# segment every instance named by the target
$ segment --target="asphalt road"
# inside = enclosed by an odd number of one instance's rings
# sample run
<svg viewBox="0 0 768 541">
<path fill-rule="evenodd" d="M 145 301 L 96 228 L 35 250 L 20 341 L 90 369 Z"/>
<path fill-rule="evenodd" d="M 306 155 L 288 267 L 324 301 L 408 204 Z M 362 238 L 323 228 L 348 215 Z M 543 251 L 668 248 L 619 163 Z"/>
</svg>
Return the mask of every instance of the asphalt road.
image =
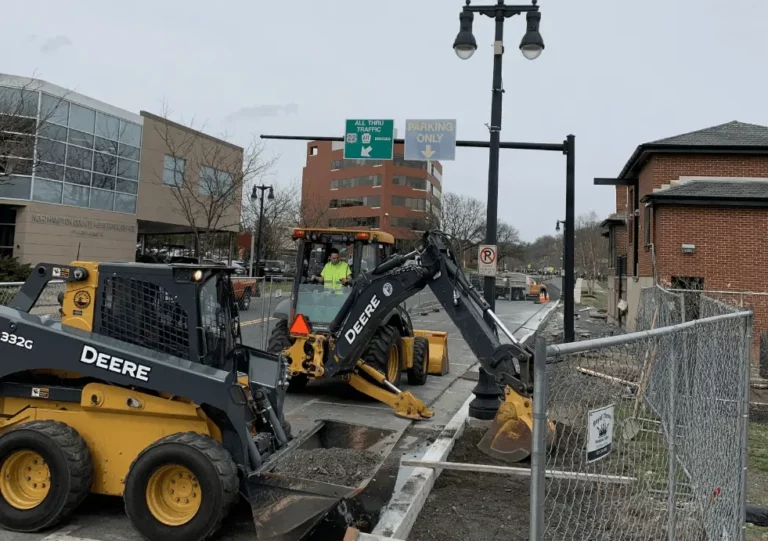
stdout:
<svg viewBox="0 0 768 541">
<path fill-rule="evenodd" d="M 450 373 L 441 377 L 431 376 L 425 385 L 409 389 L 404 377 L 400 388 L 410 390 L 435 410 L 435 416 L 430 420 L 417 423 L 399 445 L 414 454 L 418 454 L 455 413 L 467 398 L 475 383 L 468 371 L 477 361 L 451 320 L 441 310 L 421 315 L 418 310 L 413 315 L 415 328 L 449 332 Z M 318 419 L 337 419 L 396 431 L 400 436 L 411 426 L 412 422 L 394 416 L 388 407 L 371 400 L 360 399 L 349 386 L 341 382 L 311 382 L 303 393 L 288 395 L 286 403 L 286 413 L 296 432 L 311 426 Z M 57 530 L 41 534 L 23 534 L 0 531 L 0 541 L 140 541 L 141 537 L 132 527 L 125 516 L 121 499 L 91 496 L 80 507 L 72 519 Z M 538 319 L 549 304 L 538 305 L 531 302 L 497 301 L 496 311 L 502 321 L 519 338 L 536 328 Z M 228 519 L 218 539 L 230 541 L 254 541 L 255 535 L 249 507 L 242 502 Z M 255 346 L 270 322 L 257 321 L 260 317 L 252 317 L 251 324 L 243 327 L 244 342 Z M 389 491 L 395 483 L 398 472 L 383 473 L 383 467 L 378 477 L 391 477 L 382 481 Z M 424 303 L 430 299 L 423 297 Z"/>
</svg>

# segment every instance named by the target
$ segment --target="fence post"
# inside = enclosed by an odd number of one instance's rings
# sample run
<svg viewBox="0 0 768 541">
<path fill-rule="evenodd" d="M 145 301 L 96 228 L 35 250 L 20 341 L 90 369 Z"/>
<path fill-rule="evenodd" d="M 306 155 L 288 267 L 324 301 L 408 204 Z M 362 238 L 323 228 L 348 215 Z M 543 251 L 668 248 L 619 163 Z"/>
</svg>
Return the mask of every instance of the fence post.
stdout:
<svg viewBox="0 0 768 541">
<path fill-rule="evenodd" d="M 546 339 L 537 333 L 535 346 L 534 365 L 533 427 L 533 436 L 531 461 L 530 528 L 529 541 L 541 541 L 543 534 L 545 521 L 544 498 L 545 493 L 544 478 L 544 473 L 546 465 L 546 448 L 548 386 L 546 366 L 547 358 L 547 346 Z"/>
<path fill-rule="evenodd" d="M 752 331 L 753 315 L 751 314 L 744 318 L 744 349 L 743 360 L 744 364 L 743 371 L 742 437 L 741 448 L 740 508 L 741 528 L 741 533 L 740 537 L 742 541 L 746 541 L 746 514 L 747 492 L 746 477 L 747 479 L 747 469 L 749 426 L 749 406 L 750 396 Z"/>
<path fill-rule="evenodd" d="M 674 357 L 668 360 L 669 374 L 669 402 L 668 421 L 669 425 L 667 430 L 668 438 L 668 500 L 667 504 L 668 508 L 668 528 L 667 537 L 669 541 L 674 541 L 676 537 L 676 476 L 677 466 L 676 449 L 677 427 L 676 401 L 677 389 L 676 377 L 678 360 Z M 682 336 L 685 341 L 685 334 L 683 331 Z M 668 337 L 660 337 L 660 339 L 664 339 Z"/>
</svg>

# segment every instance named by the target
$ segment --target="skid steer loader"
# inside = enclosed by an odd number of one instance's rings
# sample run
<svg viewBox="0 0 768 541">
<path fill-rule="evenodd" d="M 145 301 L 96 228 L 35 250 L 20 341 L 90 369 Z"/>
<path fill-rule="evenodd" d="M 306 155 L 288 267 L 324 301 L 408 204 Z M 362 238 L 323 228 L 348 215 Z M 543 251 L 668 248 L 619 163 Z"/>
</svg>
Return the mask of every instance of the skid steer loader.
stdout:
<svg viewBox="0 0 768 541">
<path fill-rule="evenodd" d="M 271 332 L 267 349 L 274 354 L 283 354 L 290 360 L 289 371 L 290 375 L 289 392 L 300 391 L 310 380 L 326 378 L 325 366 L 330 360 L 335 338 L 331 336 L 330 327 L 353 292 L 352 283 L 366 273 L 371 271 L 390 257 L 394 247 L 394 238 L 390 234 L 379 231 L 326 228 L 296 228 L 292 235 L 297 244 L 296 272 L 291 296 L 277 305 L 272 316 L 277 320 Z M 415 419 L 415 413 L 408 413 L 402 402 L 395 402 L 390 393 L 382 391 L 382 386 L 396 386 L 405 371 L 409 385 L 417 386 L 426 384 L 428 375 L 443 375 L 450 372 L 446 332 L 414 329 L 404 302 L 393 306 L 377 321 L 376 329 L 361 357 L 365 364 L 365 377 L 350 381 L 354 387 L 365 394 L 392 405 L 398 415 Z M 338 254 L 340 269 L 349 269 L 351 281 L 344 284 L 320 283 L 316 280 L 330 260 L 332 252 Z"/>
<path fill-rule="evenodd" d="M 107 264 L 75 262 L 70 265 L 39 264 L 8 306 L 0 306 L 0 526 L 10 531 L 35 532 L 49 529 L 74 512 L 88 493 L 122 496 L 130 522 L 147 540 L 201 541 L 213 537 L 240 493 L 250 502 L 258 540 L 295 541 L 303 538 L 366 486 L 395 442 L 393 432 L 336 421 L 321 421 L 295 438 L 282 412 L 289 369 L 285 358 L 242 345 L 237 306 L 230 277 L 234 269 L 191 265 Z M 294 451 L 329 447 L 368 450 L 382 459 L 357 487 L 293 477 L 279 472 L 277 465 Z M 60 319 L 29 313 L 51 279 L 65 281 L 65 292 L 60 295 Z"/>
</svg>

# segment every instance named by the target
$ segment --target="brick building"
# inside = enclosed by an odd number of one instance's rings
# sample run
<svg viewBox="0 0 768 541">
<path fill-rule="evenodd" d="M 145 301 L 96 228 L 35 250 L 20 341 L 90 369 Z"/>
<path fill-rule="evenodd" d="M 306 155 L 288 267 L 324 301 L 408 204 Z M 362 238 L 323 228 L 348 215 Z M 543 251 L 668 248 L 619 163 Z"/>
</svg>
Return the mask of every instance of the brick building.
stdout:
<svg viewBox="0 0 768 541">
<path fill-rule="evenodd" d="M 641 288 L 658 283 L 666 287 L 683 290 L 705 290 L 710 297 L 755 310 L 754 348 L 759 344 L 760 334 L 768 329 L 768 187 L 768 127 L 736 121 L 639 145 L 616 179 L 595 179 L 596 185 L 613 185 L 616 192 L 616 211 L 603 222 L 610 240 L 612 267 L 608 304 L 609 316 L 631 330 L 635 328 L 635 317 Z M 627 311 L 623 314 L 616 307 L 622 298 L 627 302 Z"/>
<path fill-rule="evenodd" d="M 439 162 L 409 161 L 404 159 L 404 144 L 395 144 L 393 160 L 343 160 L 343 142 L 310 141 L 307 145 L 306 165 L 303 169 L 302 184 L 302 217 L 307 225 L 380 229 L 392 234 L 399 242 L 407 242 L 417 237 L 419 232 L 439 224 L 442 199 L 442 166 Z"/>
</svg>

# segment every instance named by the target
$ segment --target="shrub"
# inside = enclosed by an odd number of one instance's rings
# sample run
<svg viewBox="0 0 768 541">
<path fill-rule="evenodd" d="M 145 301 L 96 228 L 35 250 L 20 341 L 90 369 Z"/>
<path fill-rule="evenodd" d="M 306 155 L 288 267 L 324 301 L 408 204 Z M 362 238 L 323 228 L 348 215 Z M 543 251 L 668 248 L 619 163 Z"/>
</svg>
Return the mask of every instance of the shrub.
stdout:
<svg viewBox="0 0 768 541">
<path fill-rule="evenodd" d="M 0 258 L 0 282 L 20 282 L 25 280 L 31 273 L 33 269 L 29 264 L 21 264 L 17 258 L 9 258 Z"/>
</svg>

